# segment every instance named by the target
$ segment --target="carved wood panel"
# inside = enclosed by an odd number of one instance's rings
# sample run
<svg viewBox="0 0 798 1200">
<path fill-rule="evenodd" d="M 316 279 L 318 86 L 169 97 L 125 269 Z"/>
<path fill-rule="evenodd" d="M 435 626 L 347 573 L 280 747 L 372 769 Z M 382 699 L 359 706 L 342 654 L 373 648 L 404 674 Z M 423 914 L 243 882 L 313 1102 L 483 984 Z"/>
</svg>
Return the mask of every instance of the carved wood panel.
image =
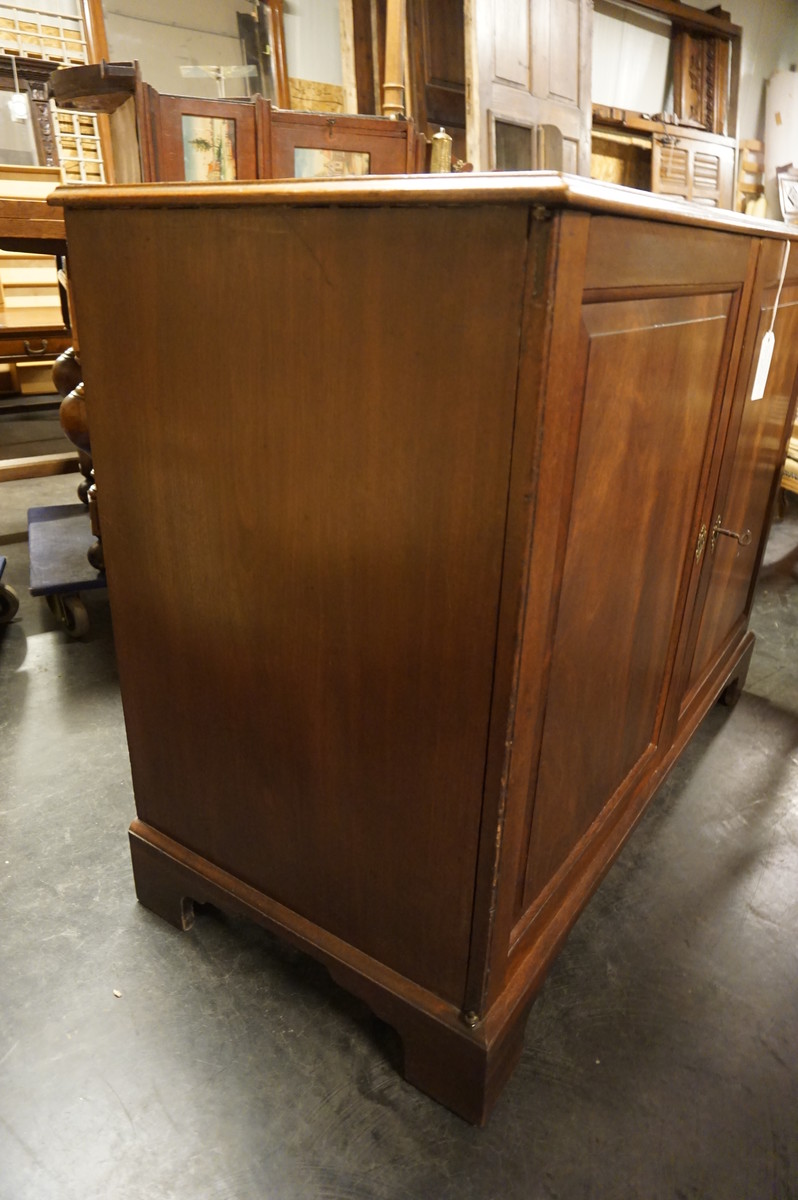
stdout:
<svg viewBox="0 0 798 1200">
<path fill-rule="evenodd" d="M 672 38 L 674 82 L 674 110 L 679 119 L 695 121 L 708 132 L 725 135 L 729 132 L 729 91 L 730 43 L 724 38 L 690 32 L 676 26 Z"/>
</svg>

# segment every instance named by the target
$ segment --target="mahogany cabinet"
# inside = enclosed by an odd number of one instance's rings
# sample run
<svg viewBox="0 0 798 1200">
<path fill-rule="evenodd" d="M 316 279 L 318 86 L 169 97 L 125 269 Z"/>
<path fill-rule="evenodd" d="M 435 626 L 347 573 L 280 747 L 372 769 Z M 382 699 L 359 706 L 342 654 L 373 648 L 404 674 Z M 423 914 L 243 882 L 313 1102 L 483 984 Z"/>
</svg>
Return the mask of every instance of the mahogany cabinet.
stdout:
<svg viewBox="0 0 798 1200">
<path fill-rule="evenodd" d="M 113 152 L 113 174 L 118 184 L 164 181 L 250 180 L 351 174 L 390 174 L 422 170 L 426 142 L 417 136 L 414 122 L 377 117 L 296 111 L 275 108 L 264 97 L 214 99 L 162 94 L 141 80 L 138 63 L 105 63 L 54 72 L 50 86 L 60 110 L 99 114 L 108 120 Z"/>
<path fill-rule="evenodd" d="M 798 252 L 787 261 L 775 319 L 776 349 L 763 399 L 750 399 L 759 344 L 771 321 L 791 231 L 556 174 L 532 174 L 62 191 L 102 507 L 102 528 L 137 809 L 130 834 L 138 898 L 178 926 L 189 927 L 194 901 L 246 914 L 313 955 L 402 1035 L 407 1078 L 471 1121 L 483 1122 L 520 1053 L 528 1007 L 568 931 L 710 704 L 741 686 L 753 644 L 747 617 L 792 411 L 798 362 Z"/>
</svg>

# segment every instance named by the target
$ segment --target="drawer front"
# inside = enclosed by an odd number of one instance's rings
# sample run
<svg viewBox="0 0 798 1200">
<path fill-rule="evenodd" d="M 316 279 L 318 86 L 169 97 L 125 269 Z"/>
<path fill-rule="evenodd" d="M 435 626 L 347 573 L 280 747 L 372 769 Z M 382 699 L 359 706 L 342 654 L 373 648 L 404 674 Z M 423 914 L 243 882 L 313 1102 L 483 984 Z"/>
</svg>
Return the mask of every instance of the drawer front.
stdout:
<svg viewBox="0 0 798 1200">
<path fill-rule="evenodd" d="M 0 332 L 0 361 L 18 361 L 23 360 L 54 359 L 73 343 L 69 333 L 60 331 L 52 332 L 48 330 L 29 332 L 25 335 L 16 330 L 11 334 Z"/>
</svg>

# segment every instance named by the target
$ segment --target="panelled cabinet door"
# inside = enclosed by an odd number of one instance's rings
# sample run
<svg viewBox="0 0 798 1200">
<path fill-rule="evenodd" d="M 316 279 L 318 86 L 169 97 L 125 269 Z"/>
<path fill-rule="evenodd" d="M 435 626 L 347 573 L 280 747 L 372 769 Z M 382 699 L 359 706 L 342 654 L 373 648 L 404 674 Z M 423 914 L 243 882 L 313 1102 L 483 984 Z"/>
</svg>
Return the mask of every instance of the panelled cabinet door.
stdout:
<svg viewBox="0 0 798 1200">
<path fill-rule="evenodd" d="M 671 135 L 663 135 L 655 134 L 652 139 L 652 172 L 651 187 L 654 192 L 685 200 L 690 197 L 691 159 L 689 148 L 683 139 L 678 139 Z"/>
<path fill-rule="evenodd" d="M 795 396 L 794 348 L 798 340 L 798 262 L 783 288 L 775 321 L 775 349 L 763 397 L 752 400 L 752 390 L 762 338 L 770 328 L 781 265 L 782 245 L 773 241 L 763 247 L 761 298 L 751 312 L 748 342 L 753 352 L 740 372 L 715 501 L 706 522 L 707 538 L 701 585 L 692 625 L 692 635 L 680 718 L 688 717 L 706 679 L 714 673 L 725 654 L 738 642 L 747 625 L 757 569 L 766 537 L 770 497 L 777 484 L 783 457 L 787 415 Z"/>
<path fill-rule="evenodd" d="M 734 167 L 734 145 L 689 136 L 666 134 L 654 134 L 652 140 L 651 190 L 657 193 L 714 207 L 732 208 Z"/>
<path fill-rule="evenodd" d="M 474 0 L 466 9 L 466 52 L 468 87 L 467 127 L 468 155 L 476 169 L 534 169 L 545 165 L 589 176 L 591 111 L 590 76 L 591 0 Z M 554 143 L 557 147 L 557 161 L 544 157 Z M 538 135 L 542 126 L 548 130 L 546 138 Z"/>
<path fill-rule="evenodd" d="M 598 816 L 633 793 L 661 753 L 663 722 L 681 627 L 684 600 L 694 558 L 695 516 L 702 503 L 719 426 L 719 404 L 732 355 L 749 247 L 717 235 L 680 239 L 672 229 L 650 228 L 643 222 L 607 223 L 593 217 L 579 338 L 574 395 L 580 414 L 569 525 L 551 653 L 551 665 L 539 753 L 528 802 L 528 855 L 516 913 L 516 938 L 539 906 L 544 893 L 574 871 Z"/>
</svg>

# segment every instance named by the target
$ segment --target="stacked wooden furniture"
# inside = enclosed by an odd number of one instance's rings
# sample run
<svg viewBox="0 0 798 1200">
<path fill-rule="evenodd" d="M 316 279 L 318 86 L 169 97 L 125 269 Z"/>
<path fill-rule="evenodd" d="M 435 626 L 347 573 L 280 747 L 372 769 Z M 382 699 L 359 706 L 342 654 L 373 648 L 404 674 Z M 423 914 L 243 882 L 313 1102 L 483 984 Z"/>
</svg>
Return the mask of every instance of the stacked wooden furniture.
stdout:
<svg viewBox="0 0 798 1200">
<path fill-rule="evenodd" d="M 32 132 L 38 163 L 43 166 L 62 166 L 66 181 L 105 182 L 103 158 L 108 157 L 107 130 L 91 116 L 76 120 L 51 108 L 47 80 L 58 67 L 102 61 L 108 57 L 108 51 L 101 0 L 76 0 L 71 6 L 49 3 L 38 9 L 34 1 L 21 6 L 3 6 L 0 18 L 0 90 L 25 93 L 30 107 Z"/>
<path fill-rule="evenodd" d="M 766 215 L 765 188 L 764 143 L 757 139 L 748 139 L 740 142 L 736 191 L 735 210 L 757 216 Z"/>
<path fill-rule="evenodd" d="M 673 69 L 673 112 L 654 116 L 593 104 L 591 173 L 594 177 L 713 207 L 735 208 L 738 107 L 742 29 L 730 21 L 728 12 L 717 6 L 707 12 L 672 0 L 631 0 L 632 8 L 671 19 L 671 50 Z"/>
<path fill-rule="evenodd" d="M 472 1121 L 483 1122 L 519 1055 L 530 1002 L 571 926 L 712 702 L 738 693 L 754 645 L 747 619 L 797 392 L 798 254 L 792 252 L 775 319 L 776 348 L 763 399 L 750 399 L 761 340 L 769 327 L 791 230 L 546 173 L 217 186 L 91 189 L 63 193 L 85 374 L 92 398 L 92 444 L 102 485 L 104 542 L 137 809 L 130 836 L 139 899 L 179 927 L 190 925 L 194 900 L 246 914 L 313 955 L 402 1034 L 407 1078 Z"/>
<path fill-rule="evenodd" d="M 4 198 L 0 197 L 0 248 L 14 254 L 64 255 L 66 248 L 62 210 L 57 206 L 49 205 L 44 198 Z M 0 313 L 0 367 L 5 367 L 9 372 L 19 364 L 37 364 L 69 346 L 70 337 L 62 319 L 35 328 L 15 326 L 6 313 Z M 0 463 L 0 479 L 21 478 L 31 474 L 67 469 L 74 464 L 74 453 L 68 451 L 65 443 L 65 453 L 26 458 L 7 459 Z M 33 401 L 30 397 L 4 396 L 0 401 L 0 413 L 15 413 L 48 401 Z"/>
<path fill-rule="evenodd" d="M 798 494 L 798 431 L 794 427 L 787 446 L 786 456 L 781 478 L 781 486 L 784 491 Z"/>
<path fill-rule="evenodd" d="M 318 151 L 331 155 L 364 156 L 365 174 L 396 174 L 424 169 L 425 139 L 417 137 L 413 123 L 366 116 L 302 112 L 279 109 L 261 96 L 239 99 L 210 99 L 162 94 L 141 80 L 138 63 L 106 63 L 57 71 L 49 84 L 60 109 L 101 113 L 109 117 L 115 176 L 118 183 L 179 181 L 186 179 L 186 148 L 190 141 L 187 122 L 217 123 L 230 129 L 232 154 L 227 181 L 293 177 L 300 173 L 297 168 L 297 151 Z"/>
<path fill-rule="evenodd" d="M 69 345 L 69 333 L 64 319 L 55 256 L 34 252 L 35 241 L 22 247 L 0 240 L 0 391 L 33 394 L 52 392 L 51 370 L 56 358 Z M 21 204 L 20 215 L 35 206 L 48 218 L 46 197 L 63 181 L 58 167 L 0 166 L 0 199 L 9 211 L 14 202 Z"/>
<path fill-rule="evenodd" d="M 18 6 L 4 5 L 0 17 L 0 90 L 27 94 L 37 166 L 4 166 L 0 171 L 0 248 L 10 253 L 64 255 L 65 247 L 61 214 L 46 207 L 44 196 L 65 177 L 87 181 L 104 179 L 100 146 L 107 131 L 91 117 L 74 124 L 72 114 L 53 113 L 47 87 L 48 76 L 61 64 L 83 64 L 108 57 L 101 0 L 79 0 L 70 6 L 47 4 L 39 9 L 34 2 Z M 25 394 L 52 391 L 50 372 L 54 361 L 72 342 L 53 282 L 54 260 L 4 260 L 2 279 L 4 303 L 0 316 L 0 390 L 20 389 L 22 399 L 15 395 L 0 400 L 0 413 L 11 414 L 50 404 Z M 73 452 L 58 454 L 40 454 L 0 464 L 0 477 L 13 478 L 72 467 L 76 459 Z M 25 180 L 46 179 L 50 176 L 45 189 L 31 189 Z M 33 303 L 18 304 L 24 289 Z M 45 271 L 47 295 L 40 291 Z"/>
<path fill-rule="evenodd" d="M 55 360 L 69 345 L 70 337 L 63 314 L 55 257 L 0 249 L 0 391 L 35 395 L 53 392 L 52 371 Z"/>
<path fill-rule="evenodd" d="M 734 208 L 736 143 L 733 137 L 718 135 L 702 129 L 601 106 L 594 106 L 593 119 L 591 175 L 601 181 L 648 189 L 655 193 L 712 207 Z"/>
<path fill-rule="evenodd" d="M 454 139 L 454 156 L 468 159 L 476 169 L 535 169 L 553 167 L 711 205 L 733 208 L 742 30 L 719 5 L 708 11 L 673 0 L 618 0 L 618 13 L 628 15 L 629 9 L 667 24 L 674 83 L 672 113 L 653 115 L 591 105 L 593 7 L 589 0 L 477 0 L 407 0 L 408 85 L 409 111 L 429 137 L 442 124 Z M 383 76 L 383 62 L 373 58 L 372 45 L 381 46 L 385 28 L 385 0 L 352 4 L 353 54 L 359 111 L 376 111 L 378 99 L 373 80 Z"/>
</svg>

